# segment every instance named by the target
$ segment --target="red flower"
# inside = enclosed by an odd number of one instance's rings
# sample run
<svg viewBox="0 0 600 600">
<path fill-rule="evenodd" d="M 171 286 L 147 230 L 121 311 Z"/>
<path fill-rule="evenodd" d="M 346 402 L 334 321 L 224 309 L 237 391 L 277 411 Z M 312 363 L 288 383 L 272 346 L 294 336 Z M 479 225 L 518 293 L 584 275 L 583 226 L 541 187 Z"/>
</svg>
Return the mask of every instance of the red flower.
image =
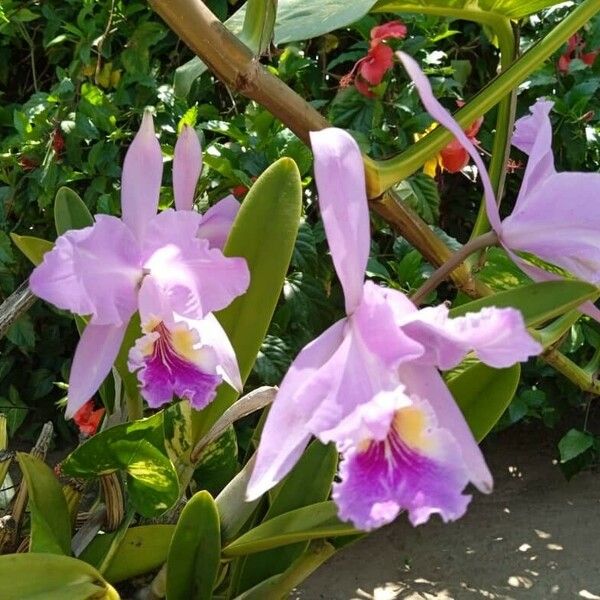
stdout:
<svg viewBox="0 0 600 600">
<path fill-rule="evenodd" d="M 18 161 L 19 166 L 25 171 L 30 171 L 34 169 L 39 166 L 39 162 L 36 159 L 25 156 L 21 156 Z"/>
<path fill-rule="evenodd" d="M 399 21 L 393 21 L 373 28 L 370 33 L 370 45 L 366 56 L 356 62 L 351 72 L 342 78 L 342 87 L 348 85 L 357 69 L 358 73 L 354 80 L 355 87 L 363 96 L 374 97 L 369 87 L 379 85 L 386 74 L 393 66 L 393 49 L 385 44 L 385 40 L 392 38 L 404 38 L 407 34 L 407 27 Z"/>
<path fill-rule="evenodd" d="M 87 436 L 93 436 L 97 430 L 101 420 L 105 412 L 105 408 L 94 409 L 94 401 L 90 399 L 75 413 L 73 418 L 81 433 Z"/>
<path fill-rule="evenodd" d="M 64 148 L 65 142 L 64 138 L 61 131 L 58 128 L 53 131 L 51 138 L 52 140 L 52 147 L 56 155 L 59 156 L 62 152 Z"/>
<path fill-rule="evenodd" d="M 592 66 L 595 60 L 600 52 L 600 50 L 596 50 L 591 52 L 581 54 L 580 58 L 586 65 L 591 66 Z"/>
<path fill-rule="evenodd" d="M 600 50 L 596 50 L 586 53 L 582 52 L 586 45 L 581 34 L 577 33 L 569 38 L 566 51 L 559 58 L 557 65 L 559 71 L 564 73 L 568 72 L 571 61 L 575 58 L 582 60 L 587 66 L 592 66 L 596 58 L 600 52 Z"/>
<path fill-rule="evenodd" d="M 244 197 L 248 191 L 248 187 L 242 184 L 235 186 L 231 191 L 234 197 L 239 200 L 240 199 Z"/>
<path fill-rule="evenodd" d="M 443 169 L 451 173 L 455 173 L 461 171 L 469 162 L 470 157 L 468 153 L 463 147 L 458 140 L 452 140 L 445 148 L 440 151 L 440 163 Z M 483 123 L 483 117 L 480 117 L 467 128 L 464 131 L 468 138 L 477 145 L 478 142 L 476 137 Z M 459 107 L 464 105 L 464 101 L 456 101 Z"/>
<path fill-rule="evenodd" d="M 370 35 L 371 41 L 382 40 L 390 38 L 397 38 L 401 39 L 405 38 L 408 32 L 406 25 L 399 21 L 392 21 L 372 28 Z"/>
<path fill-rule="evenodd" d="M 360 60 L 359 74 L 364 80 L 372 85 L 378 85 L 383 79 L 386 73 L 393 66 L 393 50 L 388 46 L 384 44 L 382 40 L 378 40 L 372 44 L 368 52 L 367 56 Z"/>
</svg>

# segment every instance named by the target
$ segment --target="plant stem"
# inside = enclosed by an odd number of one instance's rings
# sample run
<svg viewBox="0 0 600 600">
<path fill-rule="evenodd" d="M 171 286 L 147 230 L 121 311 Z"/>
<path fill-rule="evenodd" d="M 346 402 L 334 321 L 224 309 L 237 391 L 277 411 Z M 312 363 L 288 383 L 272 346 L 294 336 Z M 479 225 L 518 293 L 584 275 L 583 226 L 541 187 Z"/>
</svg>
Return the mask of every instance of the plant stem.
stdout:
<svg viewBox="0 0 600 600">
<path fill-rule="evenodd" d="M 31 293 L 26 280 L 0 305 L 0 339 L 4 336 L 13 323 L 29 310 L 29 308 L 33 305 L 37 298 Z"/>
<path fill-rule="evenodd" d="M 542 357 L 545 361 L 566 377 L 573 383 L 583 391 L 591 393 L 600 397 L 600 382 L 594 377 L 576 364 L 563 354 L 556 349 L 552 348 L 544 353 Z"/>
<path fill-rule="evenodd" d="M 463 263 L 468 256 L 481 249 L 498 243 L 498 238 L 495 232 L 492 231 L 470 241 L 457 251 L 428 278 L 419 289 L 417 289 L 411 297 L 412 302 L 418 306 L 430 292 L 436 289 L 438 285 L 448 277 L 457 267 Z"/>
<path fill-rule="evenodd" d="M 489 166 L 489 174 L 495 194 L 497 204 L 500 204 L 503 196 L 506 176 L 506 167 L 510 154 L 512 132 L 516 115 L 516 104 L 517 94 L 515 88 L 511 93 L 500 102 L 496 122 L 496 129 L 492 149 L 492 155 Z M 490 229 L 485 207 L 485 201 L 482 197 L 475 223 L 469 239 L 475 239 Z M 513 42 L 511 50 L 503 50 L 501 55 L 500 64 L 502 71 L 508 68 L 515 58 L 517 51 L 518 37 L 513 34 L 512 38 Z"/>
<path fill-rule="evenodd" d="M 124 393 L 127 410 L 128 420 L 132 422 L 143 418 L 143 403 L 140 395 L 131 397 L 126 391 Z"/>
</svg>

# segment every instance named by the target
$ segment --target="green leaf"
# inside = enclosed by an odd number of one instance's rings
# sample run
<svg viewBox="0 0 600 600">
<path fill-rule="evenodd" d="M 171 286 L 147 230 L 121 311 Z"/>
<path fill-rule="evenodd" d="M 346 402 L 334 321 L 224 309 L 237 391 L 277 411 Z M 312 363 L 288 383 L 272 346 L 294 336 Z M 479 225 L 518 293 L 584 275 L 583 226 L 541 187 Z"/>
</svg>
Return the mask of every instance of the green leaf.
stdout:
<svg viewBox="0 0 600 600">
<path fill-rule="evenodd" d="M 117 371 L 122 381 L 126 396 L 128 405 L 129 418 L 133 420 L 142 417 L 142 403 L 139 391 L 138 379 L 136 374 L 131 372 L 128 367 L 128 358 L 130 349 L 135 345 L 135 341 L 140 338 L 142 334 L 141 330 L 140 315 L 136 312 L 130 321 L 127 328 L 118 354 L 114 364 Z"/>
<path fill-rule="evenodd" d="M 194 468 L 190 460 L 190 455 L 193 448 L 192 427 L 192 408 L 188 401 L 183 400 L 169 405 L 163 412 L 163 420 L 164 440 L 165 448 L 169 457 L 176 468 L 180 477 L 180 482 L 189 481 L 189 477 Z"/>
<path fill-rule="evenodd" d="M 12 386 L 10 386 L 8 398 L 0 397 L 0 413 L 6 416 L 9 434 L 11 438 L 23 423 L 30 409 L 21 398 L 17 390 Z"/>
<path fill-rule="evenodd" d="M 42 262 L 44 254 L 49 251 L 54 247 L 54 243 L 43 239 L 31 236 L 22 236 L 12 233 L 10 235 L 13 242 L 22 253 L 36 266 Z"/>
<path fill-rule="evenodd" d="M 503 249 L 495 247 L 488 249 L 485 264 L 477 273 L 477 279 L 492 289 L 497 292 L 511 290 L 514 288 L 531 283 L 531 279 L 526 276 L 516 265 Z"/>
<path fill-rule="evenodd" d="M 104 577 L 112 583 L 116 583 L 155 571 L 166 561 L 169 546 L 175 529 L 175 525 L 146 525 L 134 527 L 128 529 L 107 568 Z M 97 568 L 102 563 L 115 535 L 115 532 L 97 535 L 85 549 L 79 558 Z"/>
<path fill-rule="evenodd" d="M 344 27 L 353 23 L 366 15 L 374 4 L 375 0 L 354 0 L 350 2 L 341 2 L 337 0 L 279 0 L 274 35 L 274 41 L 276 45 L 284 44 L 290 42 L 310 39 Z M 236 26 L 245 13 L 245 6 L 227 21 L 227 25 Z"/>
<path fill-rule="evenodd" d="M 216 505 L 211 495 L 204 490 L 194 495 L 186 505 L 180 515 L 170 547 L 167 562 L 167 581 L 166 588 L 168 600 L 210 600 L 219 569 L 221 547 L 219 517 Z"/>
<path fill-rule="evenodd" d="M 438 223 L 439 215 L 440 198 L 436 181 L 432 178 L 422 173 L 419 173 L 406 179 L 394 186 L 394 191 L 398 197 L 417 213 L 426 223 L 432 225 Z"/>
<path fill-rule="evenodd" d="M 123 469 L 127 475 L 127 486 L 131 502 L 137 511 L 144 516 L 150 518 L 162 514 L 176 502 L 179 496 L 179 484 L 177 474 L 164 449 L 163 434 L 163 413 L 157 413 L 151 417 L 133 422 L 121 424 L 96 434 L 68 456 L 62 464 L 62 471 L 69 476 L 89 478 Z"/>
<path fill-rule="evenodd" d="M 487 306 L 504 307 L 513 307 L 521 310 L 527 327 L 536 327 L 577 307 L 589 300 L 595 300 L 600 294 L 600 289 L 591 284 L 575 280 L 562 280 L 537 283 L 526 285 L 479 299 L 459 306 L 450 310 L 450 317 L 462 316 L 468 312 L 476 312 Z"/>
<path fill-rule="evenodd" d="M 220 438 L 204 449 L 198 464 L 194 472 L 194 479 L 198 485 L 199 489 L 206 490 L 213 495 L 218 494 L 236 474 L 239 468 L 238 461 L 238 448 L 237 439 L 234 427 L 230 426 Z"/>
<path fill-rule="evenodd" d="M 225 255 L 230 256 L 240 256 L 246 259 L 251 275 L 249 288 L 245 294 L 237 298 L 225 309 L 216 315 L 229 337 L 238 359 L 242 381 L 246 380 L 251 370 L 266 334 L 281 292 L 293 251 L 299 224 L 302 200 L 302 189 L 298 169 L 290 158 L 282 158 L 269 167 L 256 181 L 246 197 L 234 222 L 225 247 Z M 236 399 L 238 393 L 227 386 L 221 386 L 216 399 L 203 411 L 194 415 L 195 439 L 199 438 Z"/>
<path fill-rule="evenodd" d="M 35 334 L 33 322 L 28 314 L 24 314 L 12 324 L 6 333 L 6 337 L 15 345 L 24 350 L 33 348 L 35 344 Z"/>
<path fill-rule="evenodd" d="M 458 367 L 457 372 L 449 372 L 447 383 L 450 390 L 472 431 L 475 438 L 480 441 L 486 436 L 503 414 L 515 394 L 520 377 L 520 365 L 516 364 L 508 368 L 500 369 L 494 369 L 480 362 L 471 363 L 467 362 L 465 368 Z"/>
<path fill-rule="evenodd" d="M 30 552 L 0 556 L 0 597 L 5 600 L 119 600 L 119 596 L 115 589 L 101 576 L 99 572 L 87 563 L 77 559 L 62 555 Z"/>
<path fill-rule="evenodd" d="M 17 453 L 18 461 L 26 483 L 29 495 L 29 504 L 31 515 L 31 552 L 69 555 L 71 551 L 71 521 L 66 500 L 61 486 L 52 470 L 41 460 L 30 454 L 22 453 Z"/>
<path fill-rule="evenodd" d="M 54 216 L 56 231 L 59 236 L 72 229 L 81 229 L 93 225 L 94 221 L 90 212 L 85 204 L 76 192 L 67 187 L 61 187 L 56 194 L 54 205 Z"/>
<path fill-rule="evenodd" d="M 414 12 L 422 14 L 430 14 L 444 16 L 451 16 L 464 19 L 485 22 L 486 15 L 514 19 L 519 19 L 540 11 L 551 6 L 561 3 L 561 0 L 379 0 L 372 9 L 377 12 Z"/>
<path fill-rule="evenodd" d="M 262 551 L 306 540 L 322 538 L 355 535 L 360 533 L 349 524 L 338 520 L 336 503 L 328 501 L 311 505 L 283 514 L 261 524 L 247 532 L 223 549 L 223 556 L 228 558 Z"/>
<path fill-rule="evenodd" d="M 558 445 L 561 463 L 564 463 L 573 459 L 582 454 L 594 445 L 594 438 L 591 434 L 574 429 L 572 429 L 563 436 Z"/>
<path fill-rule="evenodd" d="M 291 472 L 278 487 L 275 491 L 275 497 L 265 516 L 264 522 L 302 507 L 324 501 L 328 498 L 337 468 L 338 454 L 334 444 L 324 445 L 315 440 L 303 454 Z M 264 580 L 287 569 L 306 549 L 308 541 L 294 544 L 248 556 L 245 560 L 237 588 L 237 593 L 247 590 Z"/>
</svg>

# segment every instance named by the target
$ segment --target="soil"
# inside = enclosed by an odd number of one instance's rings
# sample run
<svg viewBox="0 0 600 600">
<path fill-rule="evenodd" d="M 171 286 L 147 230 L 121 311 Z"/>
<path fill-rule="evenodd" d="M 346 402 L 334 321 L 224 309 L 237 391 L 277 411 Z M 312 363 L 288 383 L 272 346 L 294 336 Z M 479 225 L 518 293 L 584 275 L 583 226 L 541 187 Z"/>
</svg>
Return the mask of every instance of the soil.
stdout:
<svg viewBox="0 0 600 600">
<path fill-rule="evenodd" d="M 447 524 L 433 518 L 425 525 L 413 529 L 404 517 L 343 550 L 309 578 L 292 596 L 295 600 L 516 600 L 524 599 L 551 600 L 571 599 L 600 600 L 600 473 L 583 472 L 567 482 L 556 464 L 556 443 L 548 435 L 548 430 L 530 427 L 513 429 L 496 435 L 484 445 L 484 452 L 495 478 L 495 492 L 487 497 L 476 491 L 467 515 L 455 523 Z"/>
</svg>

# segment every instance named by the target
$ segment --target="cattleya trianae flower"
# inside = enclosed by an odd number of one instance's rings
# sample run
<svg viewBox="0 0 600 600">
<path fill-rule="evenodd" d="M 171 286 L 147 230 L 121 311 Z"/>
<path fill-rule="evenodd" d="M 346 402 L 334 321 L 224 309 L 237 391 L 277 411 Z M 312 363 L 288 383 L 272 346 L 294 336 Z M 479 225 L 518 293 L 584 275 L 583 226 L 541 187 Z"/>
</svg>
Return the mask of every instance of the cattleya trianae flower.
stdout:
<svg viewBox="0 0 600 600">
<path fill-rule="evenodd" d="M 229 196 L 202 216 L 192 210 L 194 190 L 201 168 L 201 152 L 196 133 L 185 127 L 175 148 L 173 175 L 176 210 L 169 209 L 157 214 L 163 164 L 160 146 L 156 138 L 151 115 L 147 112 L 125 158 L 122 177 L 122 219 L 106 215 L 96 215 L 94 226 L 68 232 L 58 238 L 53 248 L 30 276 L 30 285 L 33 293 L 59 307 L 90 318 L 74 355 L 69 384 L 67 415 L 72 416 L 95 392 L 112 367 L 131 317 L 140 309 L 144 338 L 137 342 L 130 358 L 130 367 L 140 369 L 141 393 L 153 407 L 172 400 L 173 394 L 189 399 L 199 409 L 212 399 L 216 386 L 223 378 L 236 387 L 241 385 L 235 356 L 227 336 L 210 313 L 225 307 L 249 286 L 249 273 L 244 259 L 224 257 L 221 249 L 237 208 L 237 202 Z"/>
<path fill-rule="evenodd" d="M 533 254 L 545 261 L 557 266 L 590 283 L 600 285 L 600 173 L 556 172 L 552 150 L 552 130 L 549 115 L 552 106 L 551 102 L 540 100 L 530 108 L 530 115 L 521 118 L 516 123 L 512 143 L 529 156 L 521 188 L 512 213 L 501 221 L 490 179 L 482 159 L 471 141 L 451 115 L 435 98 L 428 80 L 413 59 L 400 51 L 398 55 L 415 85 L 425 107 L 432 117 L 449 130 L 471 156 L 479 171 L 484 190 L 487 215 L 500 243 L 515 263 L 534 280 L 543 281 L 560 277 L 526 261 L 515 253 L 522 252 Z M 600 321 L 600 310 L 588 301 L 580 309 Z"/>
<path fill-rule="evenodd" d="M 301 351 L 284 378 L 266 422 L 257 452 L 256 462 L 246 495 L 253 500 L 278 483 L 296 463 L 313 435 L 325 443 L 334 442 L 343 456 L 340 471 L 340 481 L 334 484 L 333 497 L 338 506 L 340 519 L 352 521 L 359 529 L 368 530 L 392 521 L 403 508 L 414 525 L 423 523 L 435 512 L 446 521 L 462 517 L 471 497 L 462 493 L 470 480 L 484 493 L 492 490 L 492 478 L 470 430 L 437 369 L 455 368 L 470 351 L 491 367 L 506 367 L 539 353 L 542 347 L 530 337 L 518 310 L 489 308 L 460 318 L 450 319 L 446 305 L 418 310 L 403 293 L 363 281 L 370 247 L 368 209 L 362 158 L 356 142 L 345 131 L 331 128 L 311 135 L 320 208 L 334 265 L 343 288 L 347 315 Z"/>
</svg>

